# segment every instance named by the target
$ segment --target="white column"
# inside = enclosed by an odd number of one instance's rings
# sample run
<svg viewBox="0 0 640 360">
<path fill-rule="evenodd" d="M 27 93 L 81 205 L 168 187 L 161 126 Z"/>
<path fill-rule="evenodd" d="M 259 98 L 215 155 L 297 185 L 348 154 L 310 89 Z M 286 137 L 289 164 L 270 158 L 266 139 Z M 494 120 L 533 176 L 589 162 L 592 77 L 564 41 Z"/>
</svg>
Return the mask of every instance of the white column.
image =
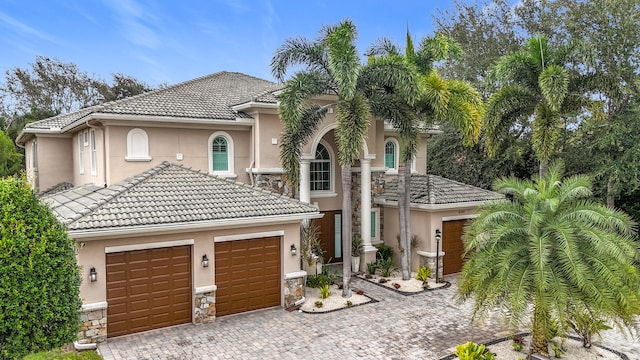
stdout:
<svg viewBox="0 0 640 360">
<path fill-rule="evenodd" d="M 299 186 L 300 192 L 300 201 L 310 203 L 310 160 L 306 159 L 300 159 L 300 182 Z"/>
<path fill-rule="evenodd" d="M 366 250 L 372 247 L 371 240 L 371 160 L 367 159 L 360 159 L 361 169 L 361 236 L 365 250 Z"/>
</svg>

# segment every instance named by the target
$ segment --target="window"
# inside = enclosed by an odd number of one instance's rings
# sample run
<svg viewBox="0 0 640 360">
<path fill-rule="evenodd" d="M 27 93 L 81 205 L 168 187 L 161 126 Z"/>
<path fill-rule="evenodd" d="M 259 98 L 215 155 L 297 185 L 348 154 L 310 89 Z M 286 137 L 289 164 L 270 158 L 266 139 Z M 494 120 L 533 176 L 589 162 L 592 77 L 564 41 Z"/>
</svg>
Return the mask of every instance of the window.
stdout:
<svg viewBox="0 0 640 360">
<path fill-rule="evenodd" d="M 310 162 L 310 191 L 328 191 L 332 190 L 331 183 L 331 155 L 326 146 L 321 143 L 317 145 L 315 156 L 315 159 Z"/>
<path fill-rule="evenodd" d="M 385 166 L 388 168 L 396 168 L 395 155 L 395 143 L 391 141 L 388 141 L 385 145 Z"/>
<path fill-rule="evenodd" d="M 83 133 L 78 133 L 78 142 L 77 140 L 78 146 L 78 159 L 79 173 L 83 175 L 85 171 L 84 166 L 84 146 Z"/>
<path fill-rule="evenodd" d="M 89 137 L 88 132 L 86 129 L 82 134 L 83 138 L 84 146 L 89 146 Z"/>
<path fill-rule="evenodd" d="M 374 243 L 380 242 L 380 213 L 379 208 L 373 208 L 371 211 L 371 241 Z"/>
<path fill-rule="evenodd" d="M 97 154 L 96 139 L 95 130 L 92 129 L 90 132 L 90 136 L 91 158 L 91 174 L 94 176 L 98 175 L 97 174 Z"/>
<path fill-rule="evenodd" d="M 214 174 L 226 176 L 235 176 L 234 169 L 233 140 L 226 132 L 216 132 L 209 137 L 209 172 Z"/>
<path fill-rule="evenodd" d="M 384 156 L 385 166 L 388 168 L 389 172 L 393 173 L 397 172 L 398 168 L 399 156 L 399 146 L 397 140 L 391 138 L 386 141 L 385 146 L 385 158 Z"/>
<path fill-rule="evenodd" d="M 149 161 L 152 159 L 149 155 L 148 137 L 146 132 L 143 129 L 136 128 L 129 131 L 127 135 L 127 155 L 125 159 L 128 161 Z"/>
</svg>

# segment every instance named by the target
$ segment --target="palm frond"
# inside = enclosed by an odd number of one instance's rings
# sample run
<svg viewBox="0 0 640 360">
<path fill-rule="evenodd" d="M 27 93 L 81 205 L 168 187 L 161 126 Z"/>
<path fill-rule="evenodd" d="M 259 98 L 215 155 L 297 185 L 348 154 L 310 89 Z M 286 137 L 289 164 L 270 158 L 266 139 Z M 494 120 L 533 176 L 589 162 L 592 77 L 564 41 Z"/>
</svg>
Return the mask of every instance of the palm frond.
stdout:
<svg viewBox="0 0 640 360">
<path fill-rule="evenodd" d="M 557 114 L 542 104 L 540 104 L 537 108 L 533 123 L 532 124 L 532 138 L 533 148 L 538 158 L 543 162 L 548 162 L 556 149 L 556 144 L 561 132 L 562 124 Z"/>
<path fill-rule="evenodd" d="M 562 104 L 568 93 L 569 75 L 565 69 L 557 65 L 551 64 L 543 70 L 539 77 L 539 87 L 546 101 L 549 105 L 549 108 L 553 111 L 558 111 Z"/>
<path fill-rule="evenodd" d="M 355 41 L 357 35 L 355 27 L 351 21 L 345 20 L 338 25 L 330 29 L 327 34 L 328 58 L 328 64 L 331 76 L 336 85 L 339 96 L 347 100 L 349 100 L 355 96 L 360 69 L 358 55 L 356 51 Z"/>
<path fill-rule="evenodd" d="M 365 53 L 365 56 L 371 57 L 386 56 L 400 56 L 400 50 L 389 38 L 383 37 L 384 38 L 379 38 L 375 40 L 373 44 L 369 47 Z"/>
<path fill-rule="evenodd" d="M 309 40 L 304 37 L 288 39 L 277 49 L 271 61 L 271 73 L 277 80 L 283 82 L 286 75 L 287 70 L 297 65 L 301 65 L 305 66 L 307 70 L 321 71 L 326 73 L 328 68 L 327 60 L 325 54 L 324 48 L 321 42 Z"/>
<path fill-rule="evenodd" d="M 338 155 L 340 166 L 351 165 L 354 163 L 363 147 L 364 137 L 368 129 L 370 116 L 370 108 L 366 98 L 362 93 L 358 92 L 354 97 L 349 100 L 340 98 L 336 107 L 336 120 L 337 126 L 336 131 L 336 135 L 338 146 Z"/>
</svg>

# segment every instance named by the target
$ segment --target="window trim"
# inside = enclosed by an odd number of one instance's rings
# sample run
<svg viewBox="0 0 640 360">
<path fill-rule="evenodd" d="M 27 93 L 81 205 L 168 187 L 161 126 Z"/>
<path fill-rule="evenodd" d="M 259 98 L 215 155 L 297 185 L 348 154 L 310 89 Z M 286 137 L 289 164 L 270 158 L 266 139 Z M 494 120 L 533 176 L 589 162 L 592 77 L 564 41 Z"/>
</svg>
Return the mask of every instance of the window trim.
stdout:
<svg viewBox="0 0 640 360">
<path fill-rule="evenodd" d="M 78 164 L 79 174 L 82 175 L 85 173 L 84 154 L 84 147 L 83 134 L 81 131 L 78 135 L 78 139 L 77 143 L 78 147 Z"/>
<path fill-rule="evenodd" d="M 149 154 L 149 139 L 147 134 L 145 130 L 138 128 L 132 128 L 127 134 L 127 154 L 125 158 L 126 161 L 149 161 L 153 159 Z M 144 145 L 142 154 L 133 154 L 134 143 L 133 140 L 136 134 L 142 135 L 143 139 Z"/>
<path fill-rule="evenodd" d="M 384 160 L 384 165 L 387 169 L 386 173 L 387 175 L 392 174 L 398 174 L 399 160 L 399 149 L 400 149 L 398 140 L 392 137 L 390 137 L 385 139 L 384 145 L 384 149 L 383 153 L 385 157 Z M 394 161 L 395 167 L 391 168 L 388 168 L 386 162 L 386 145 L 390 142 L 394 144 Z"/>
<path fill-rule="evenodd" d="M 375 225 L 375 231 L 376 229 L 375 235 L 375 237 L 373 233 L 370 234 L 372 244 L 377 244 L 382 242 L 380 234 L 380 228 L 381 230 L 380 223 L 380 208 L 378 207 L 373 207 L 375 208 L 371 208 L 371 214 L 374 215 L 375 222 L 376 223 L 371 225 Z"/>
<path fill-rule="evenodd" d="M 89 132 L 90 147 L 91 155 L 91 175 L 93 176 L 97 176 L 97 153 L 96 136 L 96 132 L 93 128 Z"/>
<path fill-rule="evenodd" d="M 234 171 L 234 145 L 233 138 L 226 132 L 222 131 L 218 131 L 209 136 L 208 143 L 208 165 L 209 173 L 215 175 L 226 177 L 235 177 L 237 176 Z M 218 137 L 223 137 L 227 142 L 228 149 L 227 150 L 227 159 L 228 169 L 225 171 L 214 171 L 213 166 L 213 140 Z"/>
<path fill-rule="evenodd" d="M 327 151 L 329 155 L 329 190 L 311 190 L 311 176 L 309 176 L 310 198 L 334 197 L 338 195 L 335 191 L 335 155 L 330 145 L 325 141 L 321 139 L 313 150 L 314 158 L 310 160 L 310 166 L 315 161 L 315 156 L 317 149 L 317 145 L 322 145 Z"/>
</svg>

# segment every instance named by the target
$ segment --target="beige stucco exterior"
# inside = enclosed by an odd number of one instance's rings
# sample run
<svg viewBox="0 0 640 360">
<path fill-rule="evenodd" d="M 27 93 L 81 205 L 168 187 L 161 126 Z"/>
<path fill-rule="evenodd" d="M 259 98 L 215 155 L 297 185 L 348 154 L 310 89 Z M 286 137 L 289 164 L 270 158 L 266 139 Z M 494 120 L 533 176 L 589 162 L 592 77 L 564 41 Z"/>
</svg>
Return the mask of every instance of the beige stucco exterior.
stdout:
<svg viewBox="0 0 640 360">
<path fill-rule="evenodd" d="M 410 211 L 410 231 L 412 236 L 415 235 L 419 236 L 419 240 L 412 252 L 411 263 L 411 271 L 416 271 L 420 264 L 420 257 L 416 251 L 422 251 L 432 253 L 436 252 L 435 230 L 443 228 L 442 221 L 469 219 L 475 217 L 475 210 L 478 205 L 472 205 L 468 206 L 461 206 L 451 209 L 444 207 L 428 209 L 416 207 L 412 207 Z M 399 216 L 397 206 L 384 205 L 384 234 L 383 232 L 384 244 L 394 247 L 395 260 L 396 264 L 401 264 L 401 256 L 397 239 L 399 232 Z"/>
<path fill-rule="evenodd" d="M 88 304 L 106 302 L 106 269 L 105 264 L 107 251 L 112 252 L 159 247 L 186 245 L 192 245 L 192 283 L 194 289 L 215 285 L 215 244 L 218 239 L 233 236 L 247 239 L 279 235 L 281 239 L 282 279 L 286 274 L 295 272 L 300 270 L 300 255 L 291 256 L 289 248 L 293 244 L 300 250 L 299 222 L 295 222 L 231 229 L 217 229 L 166 234 L 161 232 L 155 234 L 131 236 L 121 235 L 108 236 L 99 238 L 77 238 L 78 251 L 77 255 L 78 263 L 82 270 L 82 283 L 80 287 L 80 292 L 83 303 Z M 89 269 L 94 266 L 98 275 L 96 282 L 89 282 Z M 205 269 L 201 264 L 201 257 L 206 254 L 211 261 L 211 265 Z"/>
<path fill-rule="evenodd" d="M 41 135 L 36 138 L 33 138 L 25 144 L 26 172 L 31 185 L 36 189 L 42 191 L 62 182 L 72 182 L 73 162 L 72 151 L 71 136 L 67 135 Z"/>
</svg>

